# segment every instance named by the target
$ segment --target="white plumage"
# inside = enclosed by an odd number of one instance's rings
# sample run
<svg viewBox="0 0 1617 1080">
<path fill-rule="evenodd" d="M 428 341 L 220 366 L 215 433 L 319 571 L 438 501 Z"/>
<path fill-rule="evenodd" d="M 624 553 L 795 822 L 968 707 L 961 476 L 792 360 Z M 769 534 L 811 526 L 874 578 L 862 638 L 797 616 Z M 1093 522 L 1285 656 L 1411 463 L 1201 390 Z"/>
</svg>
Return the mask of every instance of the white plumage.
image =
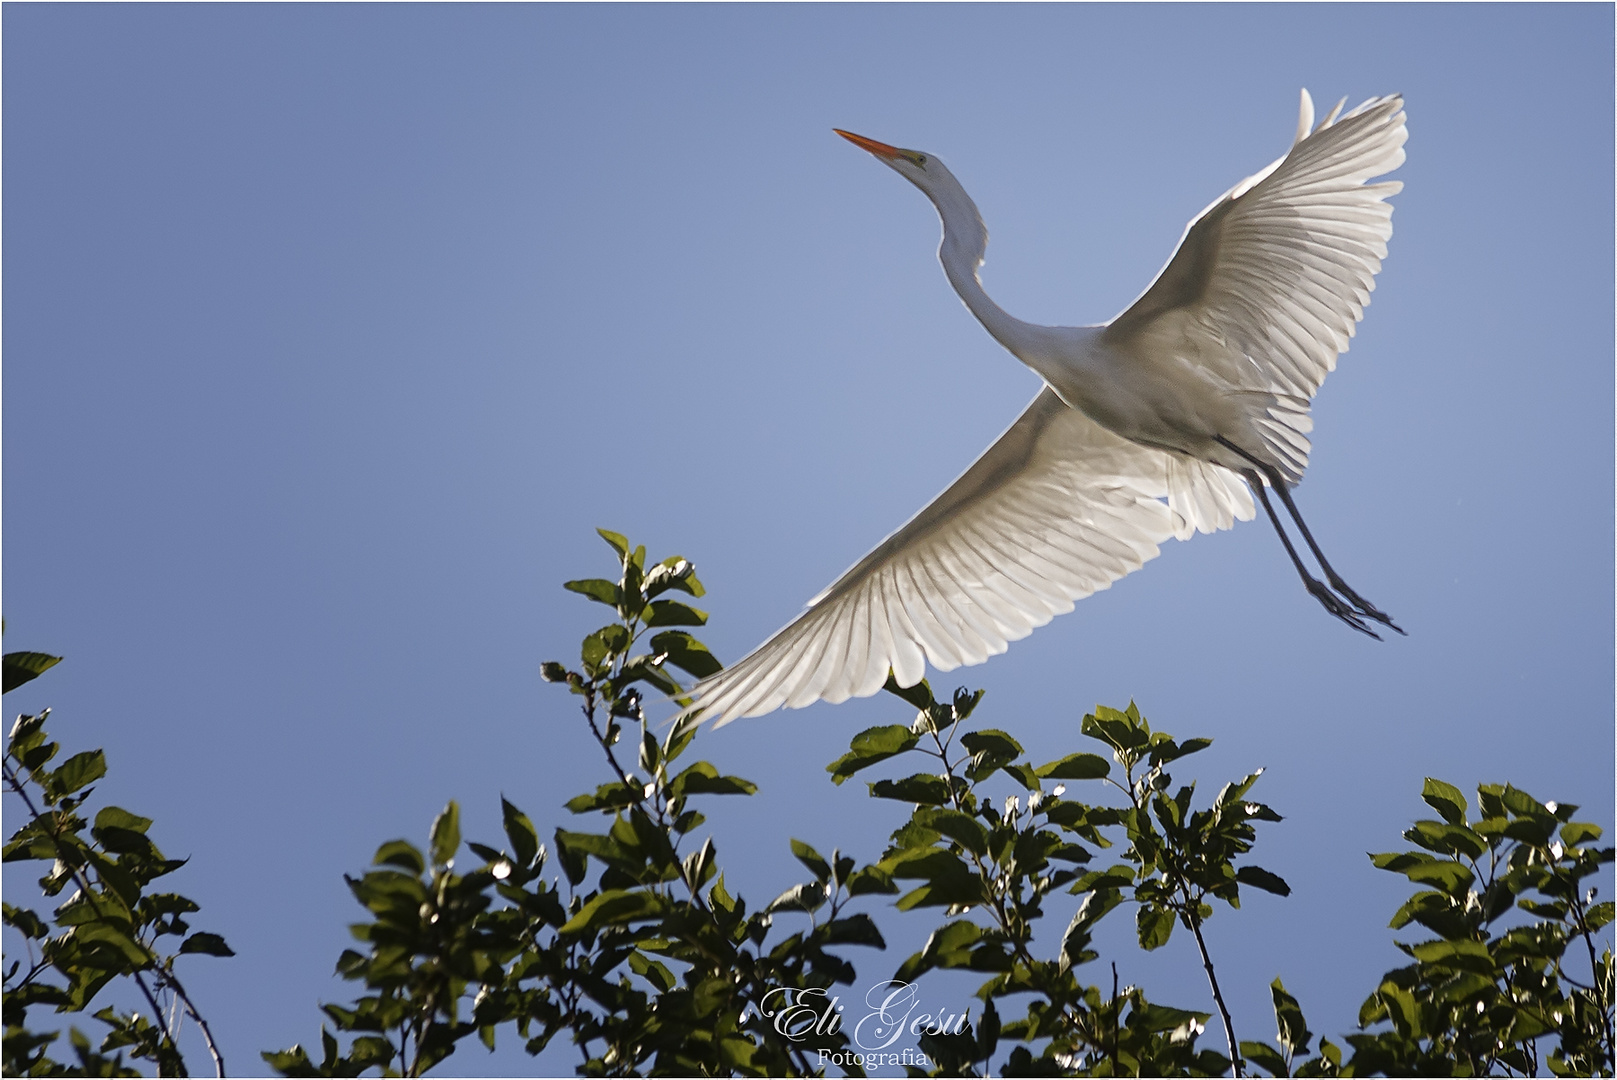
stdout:
<svg viewBox="0 0 1617 1080">
<path fill-rule="evenodd" d="M 1388 617 L 1346 587 L 1310 537 L 1287 492 L 1308 466 L 1311 399 L 1355 332 L 1387 249 L 1395 182 L 1367 183 L 1401 164 L 1406 131 L 1401 97 L 1373 98 L 1343 117 L 1341 104 L 1316 128 L 1311 100 L 1304 90 L 1295 144 L 1283 158 L 1232 188 L 1191 222 L 1169 263 L 1139 298 L 1111 322 L 1099 327 L 1042 327 L 1011 318 L 986 296 L 977 277 L 988 238 L 975 206 L 957 180 L 933 157 L 839 131 L 915 184 L 935 203 L 944 227 L 939 259 L 961 299 L 996 339 L 1047 382 L 1019 419 L 948 489 L 812 601 L 806 611 L 746 657 L 693 688 L 688 712 L 721 723 L 774 710 L 874 694 L 891 675 L 904 687 L 923 679 L 927 663 L 940 672 L 981 662 L 1157 555 L 1164 539 L 1226 529 L 1255 515 L 1255 490 L 1309 589 L 1333 615 L 1374 637 L 1364 618 L 1397 629 Z M 1266 486 L 1280 493 L 1332 588 L 1308 573 L 1267 498 Z"/>
</svg>

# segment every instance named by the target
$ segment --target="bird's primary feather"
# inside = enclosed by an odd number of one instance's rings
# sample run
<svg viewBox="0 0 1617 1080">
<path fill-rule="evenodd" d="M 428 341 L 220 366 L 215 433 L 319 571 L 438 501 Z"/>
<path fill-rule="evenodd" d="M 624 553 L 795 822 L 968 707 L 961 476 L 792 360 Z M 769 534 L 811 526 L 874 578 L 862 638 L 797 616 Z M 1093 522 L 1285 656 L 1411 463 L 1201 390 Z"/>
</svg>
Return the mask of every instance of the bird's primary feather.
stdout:
<svg viewBox="0 0 1617 1080">
<path fill-rule="evenodd" d="M 1384 201 L 1402 188 L 1400 182 L 1366 183 L 1402 164 L 1407 135 L 1401 97 L 1371 99 L 1339 120 L 1340 107 L 1278 161 L 1217 199 L 1188 226 L 1178 249 L 1153 284 L 1105 329 L 1101 341 L 1122 350 L 1155 348 L 1157 340 L 1190 333 L 1223 345 L 1201 350 L 1197 358 L 1232 388 L 1273 393 L 1280 400 L 1253 406 L 1253 420 L 1277 464 L 1293 483 L 1300 479 L 1309 453 L 1307 404 L 1348 346 L 1371 295 L 1390 237 L 1392 207 Z M 1304 116 L 1313 111 L 1304 93 Z"/>
</svg>

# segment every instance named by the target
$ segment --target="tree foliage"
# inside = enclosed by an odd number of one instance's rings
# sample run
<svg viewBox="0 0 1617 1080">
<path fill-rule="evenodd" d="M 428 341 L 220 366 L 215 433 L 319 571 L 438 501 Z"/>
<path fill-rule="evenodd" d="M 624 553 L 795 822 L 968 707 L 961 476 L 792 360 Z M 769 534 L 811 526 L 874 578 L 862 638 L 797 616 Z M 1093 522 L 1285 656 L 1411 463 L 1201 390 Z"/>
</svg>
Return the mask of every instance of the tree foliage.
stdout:
<svg viewBox="0 0 1617 1080">
<path fill-rule="evenodd" d="M 1239 910 L 1244 889 L 1288 896 L 1283 877 L 1251 860 L 1261 824 L 1283 819 L 1253 795 L 1261 770 L 1224 784 L 1209 802 L 1176 778 L 1211 741 L 1156 731 L 1135 705 L 1083 715 L 1068 754 L 1037 764 L 1009 732 L 972 725 L 983 694 L 888 685 L 911 719 L 859 732 L 827 770 L 836 785 L 865 772 L 869 796 L 908 808 L 874 863 L 785 838 L 804 875 L 761 904 L 727 886 L 717 841 L 702 811 L 714 797 L 750 797 L 757 786 L 694 757 L 697 726 L 649 722 L 643 693 L 687 703 L 684 682 L 722 667 L 693 632 L 707 622 L 693 565 L 677 556 L 649 565 L 644 548 L 602 530 L 617 559 L 616 577 L 567 581 L 565 588 L 612 610 L 611 621 L 582 638 L 578 663 L 545 662 L 543 677 L 568 689 L 602 756 L 602 782 L 564 804 L 579 824 L 542 835 L 525 811 L 501 798 L 502 838 L 464 842 L 455 802 L 434 820 L 423 845 L 390 840 L 349 887 L 365 913 L 336 969 L 358 992 L 348 1004 L 325 1003 L 319 1044 L 262 1054 L 284 1076 L 424 1075 L 473 1037 L 485 1048 L 515 1037 L 530 1054 L 571 1043 L 579 1075 L 818 1075 L 902 1064 L 909 1075 L 1154 1076 L 1611 1075 L 1613 1059 L 1613 909 L 1594 883 L 1614 859 L 1598 827 L 1508 785 L 1479 786 L 1475 813 L 1459 788 L 1428 778 L 1421 796 L 1437 816 L 1404 832 L 1413 850 L 1371 856 L 1374 867 L 1405 876 L 1417 889 L 1391 918 L 1410 964 L 1385 974 L 1361 1007 L 1357 1029 L 1336 1041 L 1316 1036 L 1280 976 L 1271 982 L 1274 1039 L 1239 1039 L 1203 928 L 1218 910 Z M 188 932 L 184 897 L 143 892 L 150 881 L 177 868 L 145 836 L 151 822 L 110 806 L 88 823 L 80 811 L 106 764 L 97 750 L 50 768 L 43 715 L 20 717 L 8 748 L 6 780 L 31 813 L 5 857 L 53 860 L 44 891 L 78 890 L 49 919 L 7 904 L 6 921 L 28 948 L 29 971 L 12 961 L 6 979 L 6 1073 L 124 1076 L 123 1048 L 166 1073 L 185 1069 L 170 1031 L 147 1018 L 100 1011 L 111 1030 L 96 1049 L 73 1028 L 74 1064 L 45 1056 L 55 1036 L 27 1029 L 29 1006 L 82 1010 L 109 979 L 126 977 L 196 1013 L 172 969 L 177 954 L 228 951 L 215 935 Z M 872 1053 L 833 1005 L 886 945 L 873 913 L 931 923 L 923 948 L 876 975 L 897 1000 L 932 971 L 961 970 L 982 976 L 970 1011 L 888 1018 L 918 1043 L 903 1055 Z M 1205 996 L 1181 986 L 1168 1006 L 1102 968 L 1095 941 L 1102 920 L 1127 916 L 1140 949 L 1194 948 L 1207 978 Z M 37 677 L 55 658 L 16 653 L 6 680 Z M 1057 934 L 1045 911 L 1059 892 L 1077 896 L 1076 911 Z M 182 938 L 171 955 L 158 948 L 165 936 Z"/>
<path fill-rule="evenodd" d="M 180 893 L 152 890 L 153 883 L 183 866 L 187 860 L 167 858 L 148 835 L 152 820 L 108 804 L 89 816 L 95 783 L 107 773 L 106 758 L 100 749 L 74 754 L 52 768 L 60 747 L 45 730 L 50 710 L 18 717 L 9 734 L 3 765 L 6 787 L 25 813 L 24 823 L 10 835 L 3 850 L 4 862 L 35 861 L 49 866 L 37 883 L 44 897 L 67 896 L 47 918 L 27 907 L 4 903 L 4 923 L 23 945 L 20 958 L 8 944 L 4 978 L 4 1074 L 9 1076 L 140 1075 L 124 1063 L 123 1053 L 152 1062 L 162 1075 L 188 1074 L 175 1036 L 176 1008 L 199 1025 L 217 1072 L 223 1075 L 223 1062 L 207 1024 L 181 982 L 175 960 L 186 954 L 233 955 L 220 935 L 191 929 L 187 918 L 200 908 Z M 61 1013 L 83 1013 L 101 999 L 103 989 L 121 980 L 132 984 L 151 1012 L 145 1015 L 106 1005 L 92 1014 L 108 1029 L 97 1045 L 75 1026 L 67 1033 L 76 1063 L 61 1063 L 49 1057 L 59 1033 L 30 1030 L 28 1011 L 46 1005 Z M 6 690 L 25 684 L 60 660 L 40 653 L 12 653 L 5 656 Z"/>
</svg>

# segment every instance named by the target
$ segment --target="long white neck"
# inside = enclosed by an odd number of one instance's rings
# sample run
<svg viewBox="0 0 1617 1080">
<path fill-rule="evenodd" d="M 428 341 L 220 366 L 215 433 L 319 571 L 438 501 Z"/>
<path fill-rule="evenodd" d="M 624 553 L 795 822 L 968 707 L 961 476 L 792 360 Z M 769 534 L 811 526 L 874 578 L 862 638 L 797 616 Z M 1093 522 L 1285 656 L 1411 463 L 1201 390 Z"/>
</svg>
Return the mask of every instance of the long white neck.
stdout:
<svg viewBox="0 0 1617 1080">
<path fill-rule="evenodd" d="M 938 190 L 926 192 L 938 211 L 944 229 L 939 258 L 948 279 L 967 308 L 1003 347 L 1030 365 L 1042 328 L 1010 316 L 987 295 L 978 277 L 988 240 L 987 230 L 974 203 L 951 174 Z"/>
</svg>

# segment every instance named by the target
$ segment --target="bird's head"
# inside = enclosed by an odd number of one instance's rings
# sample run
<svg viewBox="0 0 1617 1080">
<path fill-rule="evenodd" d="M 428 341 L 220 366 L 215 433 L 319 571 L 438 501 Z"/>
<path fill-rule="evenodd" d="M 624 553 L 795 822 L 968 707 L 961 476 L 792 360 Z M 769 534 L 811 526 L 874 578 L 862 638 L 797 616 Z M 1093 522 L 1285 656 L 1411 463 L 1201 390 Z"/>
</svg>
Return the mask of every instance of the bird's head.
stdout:
<svg viewBox="0 0 1617 1080">
<path fill-rule="evenodd" d="M 975 205 L 960 183 L 936 157 L 919 151 L 903 149 L 839 129 L 833 129 L 836 133 L 868 152 L 915 185 L 934 203 L 944 223 L 944 240 L 940 254 L 947 270 L 953 257 L 974 271 L 981 260 L 987 241 L 987 232 Z"/>
<path fill-rule="evenodd" d="M 923 152 L 896 147 L 840 129 L 832 129 L 839 135 L 868 152 L 903 176 L 929 195 L 938 191 L 941 182 L 946 178 L 952 182 L 953 177 L 937 158 Z"/>
</svg>

